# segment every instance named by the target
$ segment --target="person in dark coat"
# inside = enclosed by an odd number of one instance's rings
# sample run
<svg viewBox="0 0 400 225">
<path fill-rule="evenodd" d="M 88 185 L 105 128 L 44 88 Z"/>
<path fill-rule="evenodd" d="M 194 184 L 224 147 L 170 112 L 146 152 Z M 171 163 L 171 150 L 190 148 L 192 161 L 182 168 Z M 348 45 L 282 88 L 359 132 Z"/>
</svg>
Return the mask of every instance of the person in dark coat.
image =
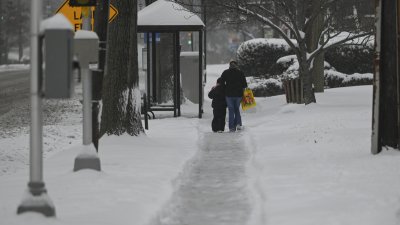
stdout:
<svg viewBox="0 0 400 225">
<path fill-rule="evenodd" d="M 226 108 L 227 106 L 225 96 L 225 85 L 222 84 L 222 79 L 218 77 L 216 86 L 214 86 L 208 94 L 208 97 L 213 100 L 212 101 L 213 114 L 212 127 L 213 132 L 222 132 L 225 130 Z"/>
<path fill-rule="evenodd" d="M 242 129 L 242 122 L 240 112 L 240 103 L 242 99 L 244 89 L 248 86 L 244 75 L 242 71 L 238 67 L 238 63 L 235 61 L 231 61 L 229 65 L 229 69 L 225 70 L 222 74 L 220 78 L 222 79 L 222 83 L 226 85 L 225 91 L 226 97 L 226 102 L 228 107 L 229 113 L 229 128 L 230 132 L 234 132 L 238 130 Z"/>
</svg>

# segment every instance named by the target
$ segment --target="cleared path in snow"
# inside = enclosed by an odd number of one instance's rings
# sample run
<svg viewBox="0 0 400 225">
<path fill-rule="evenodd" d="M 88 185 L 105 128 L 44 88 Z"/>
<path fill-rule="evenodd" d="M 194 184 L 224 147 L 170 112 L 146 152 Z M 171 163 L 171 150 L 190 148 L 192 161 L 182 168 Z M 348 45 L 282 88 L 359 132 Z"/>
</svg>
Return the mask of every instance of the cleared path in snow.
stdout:
<svg viewBox="0 0 400 225">
<path fill-rule="evenodd" d="M 243 225 L 248 221 L 251 210 L 246 183 L 246 164 L 249 158 L 249 154 L 244 145 L 245 141 L 245 132 L 228 133 L 219 133 L 205 132 L 199 141 L 199 151 L 192 161 L 187 165 L 182 175 L 177 182 L 176 190 L 170 201 L 161 212 L 152 224 L 157 225 Z"/>
</svg>

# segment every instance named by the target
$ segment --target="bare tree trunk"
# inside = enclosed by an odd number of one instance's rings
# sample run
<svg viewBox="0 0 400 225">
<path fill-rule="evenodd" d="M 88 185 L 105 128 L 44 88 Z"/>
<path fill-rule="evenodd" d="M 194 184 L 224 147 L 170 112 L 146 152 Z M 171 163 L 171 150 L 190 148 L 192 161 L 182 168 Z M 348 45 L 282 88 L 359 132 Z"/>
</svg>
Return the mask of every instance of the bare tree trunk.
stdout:
<svg viewBox="0 0 400 225">
<path fill-rule="evenodd" d="M 128 82 L 129 92 L 127 108 L 126 123 L 127 134 L 138 136 L 141 133 L 145 133 L 141 121 L 141 95 L 139 87 L 138 59 L 137 38 L 137 13 L 132 13 L 135 14 L 131 18 L 130 23 L 131 21 L 130 28 L 131 28 L 130 35 L 130 50 L 129 54 L 128 75 Z M 132 12 L 137 12 L 137 0 L 131 1 L 132 7 L 131 6 Z"/>
<path fill-rule="evenodd" d="M 316 101 L 315 94 L 314 96 L 313 84 L 310 67 L 309 63 L 307 61 L 306 51 L 301 51 L 301 55 L 299 56 L 298 54 L 299 70 L 299 76 L 303 83 L 303 85 L 304 103 L 307 105 L 311 103 L 315 103 Z M 306 48 L 305 44 L 301 42 L 298 44 L 304 46 L 299 48 Z"/>
<path fill-rule="evenodd" d="M 311 72 L 311 76 L 313 81 L 314 87 L 315 92 L 324 92 L 325 81 L 324 72 L 324 53 L 322 53 L 315 57 L 315 58 L 313 62 L 313 66 Z"/>
<path fill-rule="evenodd" d="M 321 0 L 312 0 L 311 11 L 313 13 L 320 13 L 315 19 L 310 27 L 306 32 L 306 40 L 308 49 L 308 52 L 312 52 L 318 48 L 319 40 L 320 35 L 323 29 L 323 15 L 320 11 L 321 5 Z M 315 57 L 313 61 L 311 73 L 315 91 L 318 92 L 324 92 L 324 54 L 322 53 Z"/>
<path fill-rule="evenodd" d="M 298 44 L 299 48 L 299 52 L 297 56 L 299 65 L 299 76 L 303 84 L 303 93 L 304 103 L 307 105 L 311 103 L 316 102 L 316 99 L 314 93 L 313 86 L 312 71 L 310 70 L 310 66 L 308 62 L 307 63 L 307 58 L 306 54 L 309 48 L 309 40 L 308 36 L 313 32 L 306 33 L 305 40 L 299 40 Z M 305 25 L 306 17 L 307 12 L 310 6 L 311 0 L 299 0 L 296 3 L 297 12 L 296 15 L 296 19 L 297 25 L 300 30 L 303 30 Z"/>
<path fill-rule="evenodd" d="M 140 104 L 141 100 L 138 86 L 137 53 L 137 35 L 136 31 L 137 17 L 137 0 L 128 0 L 126 1 L 114 1 L 115 7 L 119 9 L 119 15 L 109 26 L 109 35 L 106 72 L 104 79 L 103 92 L 103 105 L 101 125 L 101 133 L 120 135 L 126 132 L 131 135 L 137 135 L 144 132 L 141 122 L 140 111 Z"/>
</svg>

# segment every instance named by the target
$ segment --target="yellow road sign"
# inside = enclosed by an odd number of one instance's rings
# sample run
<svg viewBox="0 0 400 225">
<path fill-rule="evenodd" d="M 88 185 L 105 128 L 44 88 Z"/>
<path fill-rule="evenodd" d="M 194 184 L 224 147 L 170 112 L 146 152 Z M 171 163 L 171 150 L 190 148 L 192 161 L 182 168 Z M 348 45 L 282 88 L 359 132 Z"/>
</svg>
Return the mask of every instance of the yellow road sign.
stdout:
<svg viewBox="0 0 400 225">
<path fill-rule="evenodd" d="M 66 0 L 59 8 L 56 12 L 57 13 L 61 13 L 71 22 L 74 27 L 75 31 L 82 29 L 82 7 L 73 7 L 69 6 L 69 0 Z M 110 22 L 118 15 L 118 11 L 115 7 L 110 4 L 109 15 L 109 22 Z M 92 30 L 94 27 L 94 15 L 95 7 L 92 7 L 92 20 L 91 22 L 92 26 Z"/>
</svg>

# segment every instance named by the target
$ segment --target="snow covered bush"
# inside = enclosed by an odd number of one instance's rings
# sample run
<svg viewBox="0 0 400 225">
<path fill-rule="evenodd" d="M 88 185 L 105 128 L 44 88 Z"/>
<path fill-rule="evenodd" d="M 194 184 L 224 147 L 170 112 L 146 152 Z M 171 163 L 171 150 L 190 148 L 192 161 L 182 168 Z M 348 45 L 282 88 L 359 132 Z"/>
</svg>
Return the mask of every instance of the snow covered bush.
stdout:
<svg viewBox="0 0 400 225">
<path fill-rule="evenodd" d="M 265 97 L 279 95 L 284 94 L 284 92 L 282 84 L 281 79 L 277 78 L 254 77 L 247 77 L 246 79 L 248 83 L 248 87 L 252 90 L 255 97 Z"/>
<path fill-rule="evenodd" d="M 289 55 L 281 58 L 277 60 L 276 65 L 276 67 L 280 69 L 278 71 L 277 69 L 278 75 L 278 76 L 284 79 L 293 79 L 298 77 L 299 75 L 298 68 L 299 70 L 299 64 L 296 55 Z M 324 69 L 327 70 L 334 69 L 329 63 L 325 61 L 324 64 Z"/>
<path fill-rule="evenodd" d="M 324 74 L 325 76 L 325 86 L 330 87 L 328 88 L 343 87 L 350 86 L 371 85 L 372 83 L 373 77 L 373 73 L 367 73 L 363 74 L 357 73 L 349 75 L 335 71 L 336 70 L 325 70 Z"/>
<path fill-rule="evenodd" d="M 325 54 L 325 60 L 330 63 L 334 67 L 335 67 L 337 71 L 348 74 L 359 73 L 373 73 L 373 60 L 374 48 L 372 44 L 368 44 L 364 46 L 350 45 L 345 45 L 334 47 L 328 50 Z"/>
<path fill-rule="evenodd" d="M 278 59 L 274 65 L 272 70 L 273 72 L 273 74 L 280 75 L 286 73 L 289 69 L 289 71 L 293 71 L 294 69 L 294 72 L 298 70 L 298 63 L 296 55 L 286 55 L 288 56 L 284 56 Z M 298 72 L 296 76 L 297 78 L 298 74 Z"/>
<path fill-rule="evenodd" d="M 262 76 L 266 76 L 268 77 L 274 73 L 272 70 L 277 60 L 282 57 L 288 55 L 293 54 L 288 45 L 283 39 L 271 39 L 260 38 L 256 39 L 253 39 L 245 42 L 240 45 L 237 52 L 237 60 L 240 68 L 246 76 L 252 76 L 257 77 Z"/>
<path fill-rule="evenodd" d="M 297 58 L 287 44 L 283 39 L 267 39 L 261 38 L 248 41 L 241 44 L 237 52 L 237 58 L 241 69 L 248 78 L 249 87 L 252 89 L 255 96 L 260 97 L 278 95 L 284 93 L 281 80 L 286 79 L 292 79 L 299 76 L 299 64 Z M 372 74 L 373 66 L 372 62 L 373 56 L 373 45 L 370 44 L 366 45 L 347 45 L 335 47 L 325 53 L 324 73 L 325 77 L 325 86 L 330 88 L 339 87 L 365 85 L 372 84 Z"/>
<path fill-rule="evenodd" d="M 324 66 L 325 86 L 330 88 L 351 86 L 368 85 L 372 84 L 373 77 L 372 73 L 354 73 L 349 75 L 344 73 L 338 72 L 335 67 L 331 66 L 331 64 L 325 61 Z M 277 60 L 277 64 L 280 69 L 284 70 L 278 77 L 282 79 L 293 79 L 298 77 L 298 71 L 299 65 L 297 59 L 295 55 L 288 55 L 290 56 L 285 56 Z"/>
</svg>

